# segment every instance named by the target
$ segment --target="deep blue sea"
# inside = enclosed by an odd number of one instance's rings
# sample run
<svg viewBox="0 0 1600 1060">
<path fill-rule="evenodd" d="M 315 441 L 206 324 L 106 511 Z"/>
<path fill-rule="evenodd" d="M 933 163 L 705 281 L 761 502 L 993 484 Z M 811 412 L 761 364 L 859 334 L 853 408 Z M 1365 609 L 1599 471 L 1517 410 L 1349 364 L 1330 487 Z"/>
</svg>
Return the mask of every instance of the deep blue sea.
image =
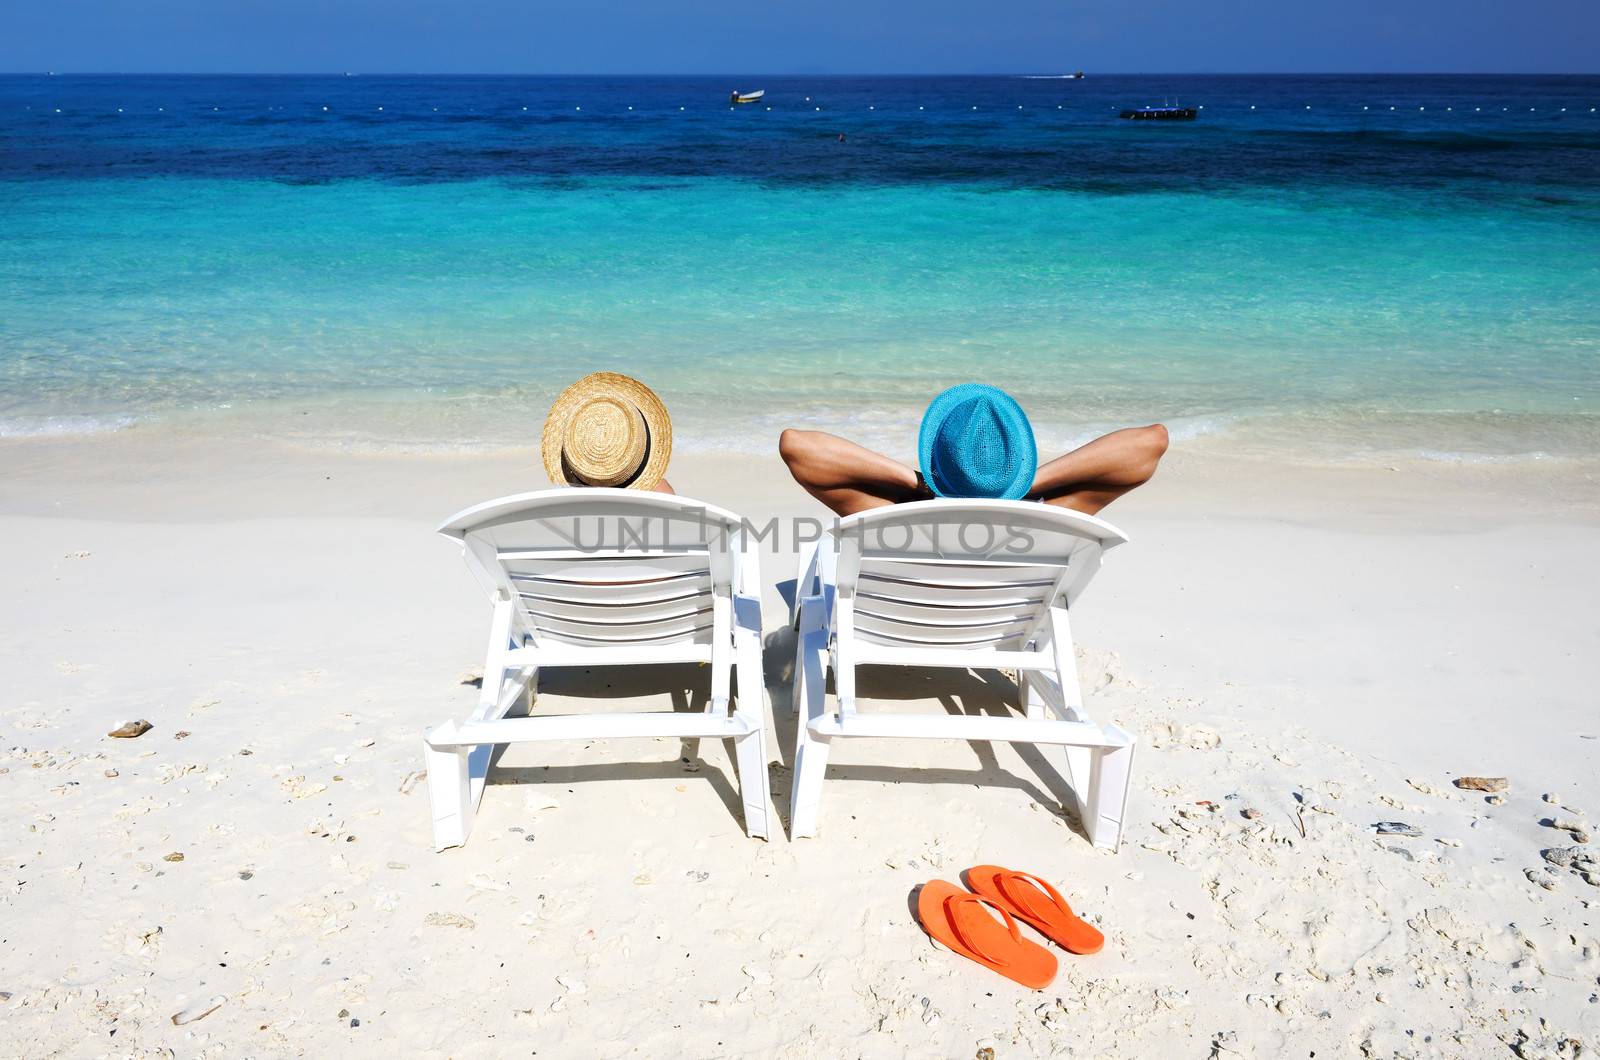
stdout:
<svg viewBox="0 0 1600 1060">
<path fill-rule="evenodd" d="M 1081 80 L 1046 77 L 0 77 L 0 436 L 123 430 L 149 423 L 250 426 L 317 444 L 438 449 L 530 444 L 552 395 L 577 375 L 602 367 L 638 375 L 665 397 L 685 449 L 769 449 L 779 426 L 805 422 L 845 431 L 903 454 L 932 392 L 974 378 L 1014 389 L 1050 449 L 1113 425 L 1166 420 L 1179 434 L 1340 459 L 1516 459 L 1589 455 L 1600 449 L 1600 77 L 1094 76 Z M 1127 123 L 1118 110 L 1168 99 L 1203 108 L 1195 123 Z M 729 108 L 732 89 L 766 89 L 762 104 Z"/>
</svg>

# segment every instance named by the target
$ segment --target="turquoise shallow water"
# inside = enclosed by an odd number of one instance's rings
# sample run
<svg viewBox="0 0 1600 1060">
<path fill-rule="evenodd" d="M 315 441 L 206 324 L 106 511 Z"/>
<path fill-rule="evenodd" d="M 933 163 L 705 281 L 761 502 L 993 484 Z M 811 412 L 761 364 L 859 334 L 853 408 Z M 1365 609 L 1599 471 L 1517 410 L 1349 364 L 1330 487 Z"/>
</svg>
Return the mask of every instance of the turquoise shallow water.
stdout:
<svg viewBox="0 0 1600 1060">
<path fill-rule="evenodd" d="M 1564 182 L 1559 164 L 1530 173 L 1525 142 L 1499 173 L 1492 148 L 1443 151 L 1396 181 L 1331 169 L 1327 180 L 1184 179 L 1079 187 L 978 178 L 777 179 L 772 172 L 545 172 L 454 173 L 443 179 L 345 174 L 310 180 L 247 171 L 138 173 L 21 172 L 0 180 L 0 435 L 65 433 L 192 417 L 293 416 L 282 429 L 315 442 L 432 448 L 525 443 L 555 391 L 582 372 L 607 367 L 643 377 L 667 398 L 686 449 L 765 449 L 783 424 L 816 423 L 904 449 L 920 407 L 937 388 L 973 378 L 1013 388 L 1033 416 L 1045 447 L 1067 445 L 1109 425 L 1156 420 L 1262 449 L 1297 448 L 1337 458 L 1411 453 L 1459 460 L 1591 454 L 1600 436 L 1600 195 L 1581 173 Z M 1097 156 L 1142 148 L 1113 123 L 1084 133 Z M 1597 120 L 1543 150 L 1590 152 L 1600 145 Z M 1332 129 L 1288 130 L 1311 144 L 1279 151 L 1296 168 Z M 1029 128 L 1065 168 L 1074 165 L 1071 146 Z M 107 147 L 117 158 L 153 157 L 154 145 Z M 831 127 L 804 143 L 838 146 Z M 30 128 L 15 118 L 10 145 Z"/>
</svg>

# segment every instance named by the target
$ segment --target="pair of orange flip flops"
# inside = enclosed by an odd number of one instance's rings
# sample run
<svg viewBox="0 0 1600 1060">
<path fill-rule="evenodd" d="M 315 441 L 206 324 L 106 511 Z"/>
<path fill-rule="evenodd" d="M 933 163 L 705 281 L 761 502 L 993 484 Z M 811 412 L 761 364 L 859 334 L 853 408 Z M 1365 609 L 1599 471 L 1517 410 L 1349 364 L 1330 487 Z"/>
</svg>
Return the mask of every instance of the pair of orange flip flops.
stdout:
<svg viewBox="0 0 1600 1060">
<path fill-rule="evenodd" d="M 1022 920 L 1061 947 L 1075 954 L 1093 954 L 1103 947 L 1104 935 L 1076 915 L 1058 891 L 1041 877 L 992 865 L 978 865 L 965 872 L 969 892 L 942 880 L 928 881 L 918 895 L 918 916 L 925 931 L 948 948 L 1033 990 L 1047 987 L 1057 972 L 1057 958 L 1046 949 L 1022 936 L 1015 921 Z M 985 906 L 1001 913 L 998 922 Z"/>
</svg>

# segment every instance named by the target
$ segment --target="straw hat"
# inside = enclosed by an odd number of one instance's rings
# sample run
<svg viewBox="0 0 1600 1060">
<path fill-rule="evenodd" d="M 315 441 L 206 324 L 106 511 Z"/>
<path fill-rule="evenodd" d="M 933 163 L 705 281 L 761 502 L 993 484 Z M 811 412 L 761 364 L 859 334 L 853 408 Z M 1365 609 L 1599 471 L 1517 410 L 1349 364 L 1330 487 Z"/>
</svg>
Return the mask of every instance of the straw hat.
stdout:
<svg viewBox="0 0 1600 1060">
<path fill-rule="evenodd" d="M 541 441 L 541 456 L 548 475 L 553 484 L 651 489 L 662 480 L 671 453 L 672 429 L 667 409 L 655 393 L 639 381 L 617 373 L 597 372 L 578 380 L 557 397 L 544 424 Z"/>
</svg>

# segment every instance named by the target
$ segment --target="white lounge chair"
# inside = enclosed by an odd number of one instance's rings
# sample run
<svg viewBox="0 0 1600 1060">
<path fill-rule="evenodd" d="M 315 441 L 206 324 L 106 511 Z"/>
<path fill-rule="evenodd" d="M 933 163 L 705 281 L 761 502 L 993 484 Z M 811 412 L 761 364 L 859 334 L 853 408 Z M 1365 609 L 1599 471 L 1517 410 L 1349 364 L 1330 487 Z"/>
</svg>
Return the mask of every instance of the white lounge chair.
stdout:
<svg viewBox="0 0 1600 1060">
<path fill-rule="evenodd" d="M 733 738 L 747 833 L 765 839 L 769 793 L 766 759 L 757 552 L 739 517 L 717 507 L 670 495 L 618 489 L 583 488 L 524 493 L 463 510 L 440 527 L 440 532 L 461 542 L 467 565 L 494 603 L 479 705 L 464 722 L 447 721 L 425 734 L 425 757 L 436 850 L 464 844 L 490 768 L 502 745 L 517 742 L 619 737 Z M 540 666 L 615 666 L 702 662 L 710 665 L 710 699 L 706 711 L 529 716 L 527 706 Z M 738 710 L 730 712 L 731 674 L 737 668 Z"/>
<path fill-rule="evenodd" d="M 1102 520 L 1048 505 L 1013 501 L 935 500 L 881 508 L 843 519 L 803 560 L 794 598 L 797 635 L 793 707 L 799 713 L 791 813 L 791 837 L 815 836 L 821 790 L 831 741 L 853 737 L 925 738 L 1063 745 L 1077 810 L 1094 846 L 1115 848 L 1121 839 L 1135 737 L 1114 725 L 1095 724 L 1084 709 L 1069 620 L 1106 549 L 1125 543 L 1126 536 Z M 856 711 L 856 667 L 870 665 L 1016 670 L 1024 716 L 889 715 Z M 831 664 L 837 709 L 828 711 L 824 689 Z"/>
</svg>

